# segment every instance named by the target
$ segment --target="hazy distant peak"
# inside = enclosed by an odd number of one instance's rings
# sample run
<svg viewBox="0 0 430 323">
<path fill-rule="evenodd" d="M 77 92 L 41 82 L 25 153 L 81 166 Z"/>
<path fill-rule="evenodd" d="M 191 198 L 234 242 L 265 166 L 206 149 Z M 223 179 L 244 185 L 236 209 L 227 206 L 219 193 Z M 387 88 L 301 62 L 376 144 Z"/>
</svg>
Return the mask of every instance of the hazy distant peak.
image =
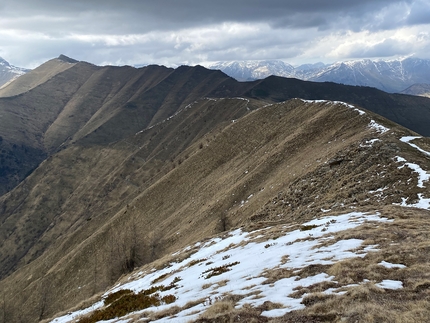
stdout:
<svg viewBox="0 0 430 323">
<path fill-rule="evenodd" d="M 0 65 L 6 66 L 10 66 L 10 65 L 6 60 L 1 57 L 0 58 Z"/>
</svg>

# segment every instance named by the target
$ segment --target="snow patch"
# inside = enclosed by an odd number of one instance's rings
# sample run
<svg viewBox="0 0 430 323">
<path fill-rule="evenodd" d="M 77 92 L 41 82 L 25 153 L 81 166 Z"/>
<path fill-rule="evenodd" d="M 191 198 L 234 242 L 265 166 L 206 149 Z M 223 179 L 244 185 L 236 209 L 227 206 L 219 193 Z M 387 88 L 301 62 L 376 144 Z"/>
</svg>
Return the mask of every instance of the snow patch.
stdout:
<svg viewBox="0 0 430 323">
<path fill-rule="evenodd" d="M 50 322 L 54 323 L 65 323 L 74 321 L 76 319 L 82 315 L 85 315 L 94 311 L 102 307 L 103 307 L 103 301 L 100 301 L 85 309 L 73 312 L 74 313 L 69 313 L 61 317 L 55 319 Z"/>
<path fill-rule="evenodd" d="M 401 140 L 401 141 L 406 143 L 415 148 L 421 152 L 428 156 L 430 156 L 430 152 L 427 151 L 410 142 L 411 141 L 415 139 L 419 139 L 423 137 L 415 136 L 406 136 L 399 139 Z"/>
<path fill-rule="evenodd" d="M 383 126 L 379 124 L 375 121 L 374 122 L 373 118 L 369 124 L 369 127 L 374 129 L 378 132 L 382 134 L 390 130 L 390 129 Z"/>
<path fill-rule="evenodd" d="M 225 238 L 214 238 L 200 245 L 198 250 L 188 258 L 178 262 L 171 262 L 167 268 L 151 271 L 144 276 L 117 286 L 105 293 L 104 297 L 119 290 L 128 289 L 137 292 L 150 288 L 154 280 L 158 279 L 157 285 L 168 285 L 174 282 L 174 278 L 181 278 L 174 289 L 160 292 L 160 297 L 172 294 L 177 298 L 174 303 L 149 308 L 138 312 L 155 311 L 162 311 L 175 306 L 183 307 L 189 302 L 204 298 L 221 299 L 227 293 L 246 296 L 236 305 L 240 308 L 246 304 L 253 306 L 260 306 L 266 301 L 283 304 L 284 308 L 262 312 L 266 317 L 277 317 L 291 311 L 304 308 L 301 298 L 288 297 L 298 286 L 306 286 L 325 281 L 333 281 L 334 277 L 323 273 L 301 278 L 297 276 L 281 279 L 270 284 L 262 284 L 267 280 L 265 273 L 276 268 L 284 268 L 295 271 L 313 264 L 332 264 L 343 259 L 354 257 L 364 257 L 368 251 L 374 251 L 377 246 L 362 246 L 363 240 L 351 239 L 336 241 L 334 234 L 341 231 L 355 228 L 368 221 L 383 223 L 393 221 L 380 217 L 380 213 L 372 214 L 353 212 L 336 216 L 327 216 L 307 222 L 298 229 L 291 231 L 292 227 L 283 227 L 284 232 L 274 240 L 261 241 L 261 233 L 257 239 L 255 232 L 244 232 L 239 229 L 231 232 Z M 174 317 L 166 317 L 154 322 L 187 322 L 196 318 L 207 309 L 204 303 L 180 312 Z M 79 315 L 89 313 L 103 306 L 101 301 L 86 309 L 68 314 L 52 321 L 52 323 L 61 323 L 72 322 Z M 383 288 L 398 288 L 399 282 L 382 281 Z M 208 275 L 211 269 L 225 267 L 226 271 L 218 275 Z M 122 322 L 128 319 L 126 316 L 121 318 Z M 168 273 L 165 279 L 159 278 Z M 119 322 L 117 318 L 111 322 Z"/>
<path fill-rule="evenodd" d="M 424 182 L 429 180 L 430 179 L 430 175 L 418 165 L 413 163 L 407 162 L 403 165 L 398 167 L 400 169 L 401 169 L 405 166 L 407 166 L 418 174 L 418 185 L 416 185 L 420 188 L 424 188 Z"/>
<path fill-rule="evenodd" d="M 381 262 L 377 264 L 385 267 L 388 268 L 392 269 L 390 268 L 406 268 L 406 266 L 402 264 L 393 264 L 385 261 L 381 261 Z"/>
<path fill-rule="evenodd" d="M 403 288 L 403 284 L 401 281 L 391 280 L 384 280 L 380 283 L 374 284 L 377 286 L 381 288 L 388 289 L 393 289 L 391 290 L 399 289 Z"/>
</svg>

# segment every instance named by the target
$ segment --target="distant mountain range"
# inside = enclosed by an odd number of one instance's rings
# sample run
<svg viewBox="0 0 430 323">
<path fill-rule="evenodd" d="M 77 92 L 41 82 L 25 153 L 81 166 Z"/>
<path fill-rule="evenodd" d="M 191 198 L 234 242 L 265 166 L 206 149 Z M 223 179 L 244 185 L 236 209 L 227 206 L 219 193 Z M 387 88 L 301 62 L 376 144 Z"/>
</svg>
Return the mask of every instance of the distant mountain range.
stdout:
<svg viewBox="0 0 430 323">
<path fill-rule="evenodd" d="M 30 70 L 28 69 L 22 68 L 11 65 L 5 60 L 4 59 L 0 57 L 0 88 L 9 83 L 15 79 L 19 76 L 24 74 L 28 72 Z"/>
<path fill-rule="evenodd" d="M 254 61 L 239 61 L 221 62 L 208 65 L 207 67 L 211 69 L 218 69 L 230 76 L 240 81 L 248 81 L 265 78 L 271 75 L 296 78 L 306 80 L 321 82 L 333 82 L 342 84 L 374 87 L 387 92 L 401 92 L 415 84 L 430 84 L 430 60 L 409 57 L 409 58 L 393 60 L 373 60 L 367 59 L 343 62 L 339 62 L 328 65 L 321 63 L 311 64 L 307 64 L 296 67 L 282 61 L 276 60 Z M 407 94 L 420 95 L 420 93 L 415 93 L 412 88 Z"/>
</svg>

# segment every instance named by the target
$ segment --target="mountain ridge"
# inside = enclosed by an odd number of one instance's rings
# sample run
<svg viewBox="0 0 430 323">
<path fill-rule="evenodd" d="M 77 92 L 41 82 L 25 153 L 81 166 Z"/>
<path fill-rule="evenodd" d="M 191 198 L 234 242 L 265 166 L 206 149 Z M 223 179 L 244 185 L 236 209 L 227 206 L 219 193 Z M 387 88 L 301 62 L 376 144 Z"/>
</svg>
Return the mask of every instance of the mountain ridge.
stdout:
<svg viewBox="0 0 430 323">
<path fill-rule="evenodd" d="M 44 235 L 41 242 L 62 227 L 62 233 L 54 240 L 63 241 L 64 247 L 48 253 L 41 259 L 37 258 L 31 261 L 45 266 L 48 254 L 63 271 L 50 271 L 43 280 L 56 287 L 56 299 L 50 297 L 45 312 L 49 313 L 59 306 L 68 306 L 80 298 L 72 293 L 79 285 L 84 287 L 79 295 L 91 295 L 94 287 L 93 264 L 95 260 L 112 264 L 96 273 L 96 282 L 101 287 L 111 284 L 109 270 L 118 270 L 129 253 L 110 255 L 110 244 L 104 239 L 116 234 L 118 243 L 124 243 L 125 251 L 133 245 L 133 234 L 127 238 L 121 235 L 135 231 L 144 234 L 136 243 L 142 258 L 169 253 L 214 233 L 242 225 L 262 225 L 279 221 L 279 214 L 284 214 L 287 222 L 294 218 L 297 223 L 305 222 L 316 214 L 324 215 L 323 210 L 341 211 L 353 206 L 360 209 L 402 202 L 401 196 L 411 198 L 422 191 L 427 196 L 427 189 L 420 189 L 408 184 L 411 172 L 408 168 L 398 169 L 392 158 L 402 150 L 401 156 L 411 155 L 415 161 L 424 164 L 428 163 L 424 157 L 407 150 L 408 145 L 394 138 L 415 134 L 377 116 L 346 104 L 325 101 L 311 102 L 297 99 L 264 107 L 239 99 L 205 99 L 161 124 L 117 143 L 107 151 L 104 147 L 70 147 L 53 156 L 35 175 L 41 176 L 45 167 L 52 169 L 51 179 L 42 180 L 30 177 L 14 195 L 32 182 L 39 182 L 39 187 L 33 186 L 31 195 L 40 194 L 41 207 L 49 207 L 52 202 L 43 198 L 45 185 L 69 187 L 64 181 L 74 172 L 88 174 L 88 161 L 95 157 L 91 170 L 93 174 L 85 184 L 91 186 L 92 196 L 88 196 L 82 184 L 76 183 L 70 192 L 59 190 L 66 202 L 61 208 L 64 213 Z M 183 142 L 174 139 L 182 132 L 190 114 L 197 116 L 203 107 L 208 112 L 224 115 L 225 111 L 233 111 L 230 104 L 236 105 L 243 111 L 237 116 L 225 116 L 224 126 L 209 132 L 198 140 L 192 141 L 188 148 L 160 149 L 160 156 L 167 165 L 148 157 L 152 155 L 150 146 L 157 147 L 156 138 L 166 136 L 171 144 Z M 18 275 L 28 276 L 30 267 L 25 266 L 7 279 L 32 285 L 32 289 L 47 288 L 52 285 L 39 285 L 40 280 L 20 280 Z M 389 199 L 381 199 L 378 194 L 367 192 L 387 185 L 394 190 L 385 192 Z M 58 173 L 52 171 L 56 167 L 64 170 L 70 168 L 71 173 L 62 175 L 63 182 L 53 181 Z M 394 171 L 385 177 L 372 176 L 384 171 L 384 166 Z M 388 131 L 373 126 L 371 120 L 382 123 Z M 63 292 L 68 298 L 67 304 L 62 303 L 59 297 Z M 317 188 L 321 199 L 313 200 L 305 196 L 315 196 Z M 38 246 L 26 256 L 27 261 L 30 254 L 38 255 Z M 72 241 L 81 241 L 78 249 L 73 248 Z M 354 180 L 347 186 L 348 171 Z M 63 278 L 73 273 L 73 282 Z M 75 167 L 71 167 L 69 156 L 73 156 Z M 152 167 L 158 164 L 161 169 L 159 174 Z M 327 127 L 327 120 L 331 120 L 336 126 Z M 360 177 L 370 179 L 366 185 Z M 225 212 L 227 220 L 219 222 Z M 402 182 L 396 187 L 388 183 Z M 145 169 L 155 173 L 145 175 Z M 195 126 L 205 124 L 196 120 Z M 40 305 L 37 301 L 34 305 L 36 310 Z M 366 186 L 358 188 L 359 182 Z M 42 211 L 35 209 L 33 215 Z M 70 216 L 75 212 L 75 220 Z"/>
<path fill-rule="evenodd" d="M 401 298 L 387 292 L 390 311 L 395 311 L 399 299 L 407 299 L 419 292 L 422 299 L 426 299 L 425 274 L 418 268 L 427 268 L 425 237 L 420 230 L 428 227 L 429 200 L 428 179 L 430 140 L 392 121 L 409 122 L 416 127 L 429 118 L 430 99 L 390 94 L 372 88 L 303 81 L 272 76 L 263 80 L 240 83 L 223 73 L 199 67 L 184 66 L 177 69 L 155 66 L 136 69 L 129 67 L 101 67 L 79 62 L 57 73 L 58 60 L 53 67 L 44 71 L 53 76 L 18 95 L 0 98 L 0 111 L 15 127 L 1 126 L 3 160 L 18 148 L 18 140 L 29 145 L 12 160 L 36 160 L 31 147 L 44 155 L 35 166 L 0 197 L 0 286 L 4 296 L 0 318 L 8 322 L 45 322 L 62 312 L 91 303 L 120 280 L 143 266 L 149 270 L 167 268 L 171 260 L 161 260 L 198 242 L 204 243 L 241 227 L 249 232 L 274 226 L 281 231 L 283 227 L 304 225 L 305 231 L 315 229 L 309 221 L 326 216 L 341 216 L 352 211 L 378 213 L 395 221 L 386 231 L 364 224 L 364 228 L 338 233 L 353 239 L 360 237 L 368 245 L 379 244 L 382 251 L 365 257 L 366 275 L 351 276 L 350 262 L 302 268 L 304 277 L 307 271 L 317 274 L 330 273 L 343 284 L 362 283 L 364 278 L 371 278 L 362 307 L 382 293 L 378 284 L 393 278 L 405 287 Z M 410 266 L 397 275 L 387 270 L 373 270 L 382 260 Z M 396 257 L 395 248 L 387 246 L 387 242 L 405 240 L 405 249 Z M 330 309 L 355 320 L 352 310 L 329 305 Z M 286 277 L 287 271 L 271 273 L 274 284 Z M 263 320 L 262 313 L 269 308 L 253 308 L 254 317 Z M 275 242 L 275 233 L 262 248 L 267 253 Z M 193 300 L 198 308 L 204 308 L 204 300 Z M 233 293 L 233 308 L 242 299 Z M 325 303 L 325 297 L 305 306 Z M 210 266 L 210 260 L 201 260 L 200 266 Z M 411 230 L 412 224 L 421 229 L 414 235 Z M 281 310 L 283 305 L 265 304 Z M 374 112 L 389 114 L 391 120 Z M 32 78 L 27 78 L 27 84 L 34 85 Z M 144 317 L 133 317 L 138 321 L 146 321 Z M 364 320 L 364 311 L 357 314 Z M 345 302 L 355 298 L 346 296 Z"/>
<path fill-rule="evenodd" d="M 0 96 L 0 109 L 3 113 L 0 130 L 3 142 L 2 181 L 0 192 L 5 193 L 18 183 L 48 155 L 75 142 L 90 144 L 104 144 L 115 141 L 168 118 L 182 108 L 202 97 L 244 97 L 264 100 L 268 103 L 283 101 L 297 97 L 308 99 L 322 99 L 347 102 L 359 105 L 378 113 L 423 135 L 430 136 L 426 120 L 430 119 L 429 99 L 402 95 L 388 94 L 368 87 L 355 87 L 325 82 L 321 83 L 309 82 L 272 76 L 265 79 L 251 82 L 239 82 L 221 72 L 206 69 L 200 66 L 192 67 L 184 66 L 174 69 L 157 66 L 149 66 L 138 69 L 130 67 L 99 67 L 85 62 L 69 63 L 57 58 L 49 61 L 38 68 L 24 75 L 3 90 L 9 91 L 9 95 Z M 26 158 L 25 150 L 33 151 Z M 38 113 L 37 119 L 32 117 L 32 113 Z"/>
</svg>

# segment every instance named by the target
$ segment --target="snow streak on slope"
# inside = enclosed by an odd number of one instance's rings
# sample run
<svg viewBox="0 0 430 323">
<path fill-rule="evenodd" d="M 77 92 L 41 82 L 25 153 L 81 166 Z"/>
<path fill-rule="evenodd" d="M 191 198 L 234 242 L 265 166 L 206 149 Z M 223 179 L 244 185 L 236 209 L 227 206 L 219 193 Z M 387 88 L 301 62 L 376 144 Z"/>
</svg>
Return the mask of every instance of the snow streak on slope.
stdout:
<svg viewBox="0 0 430 323">
<path fill-rule="evenodd" d="M 382 222 L 391 221 L 376 214 L 354 212 L 337 216 L 329 216 L 307 222 L 293 231 L 291 226 L 283 226 L 279 237 L 272 239 L 265 238 L 268 228 L 247 233 L 238 229 L 223 238 L 215 238 L 203 243 L 198 243 L 184 250 L 197 249 L 189 258 L 176 262 L 172 262 L 164 269 L 137 273 L 129 277 L 129 282 L 117 286 L 106 293 L 104 297 L 120 290 L 129 289 L 137 293 L 156 285 L 176 285 L 175 289 L 160 292 L 161 297 L 172 293 L 176 298 L 176 302 L 142 310 L 140 314 L 147 312 L 160 312 L 175 306 L 182 308 L 191 301 L 202 300 L 194 306 L 180 311 L 173 317 L 167 317 L 157 320 L 157 322 L 187 322 L 198 318 L 207 308 L 208 304 L 229 294 L 239 295 L 243 297 L 236 306 L 240 308 L 246 304 L 257 307 L 267 301 L 282 304 L 282 308 L 267 310 L 261 314 L 270 317 L 277 317 L 291 311 L 305 308 L 301 301 L 306 294 L 298 298 L 290 296 L 296 287 L 304 287 L 327 281 L 335 283 L 334 277 L 321 273 L 306 277 L 299 277 L 298 273 L 301 268 L 317 264 L 329 265 L 346 258 L 365 256 L 367 252 L 376 250 L 376 246 L 362 246 L 363 240 L 358 239 L 336 240 L 333 235 L 338 232 L 355 228 L 366 222 Z M 102 301 L 87 309 L 69 314 L 51 321 L 55 323 L 73 322 L 79 315 L 90 312 L 102 306 Z M 298 274 L 288 278 L 280 278 L 274 282 L 267 283 L 267 274 L 274 269 L 287 269 Z M 381 288 L 399 287 L 399 282 L 389 282 L 381 281 Z M 324 293 L 340 293 L 337 288 L 329 288 Z M 120 319 L 113 319 L 108 322 L 126 322 L 127 316 Z"/>
<path fill-rule="evenodd" d="M 400 139 L 401 141 L 407 143 L 412 147 L 418 150 L 424 154 L 428 156 L 430 156 L 430 152 L 428 152 L 422 149 L 416 145 L 410 142 L 412 141 L 412 140 L 421 138 L 423 137 L 415 136 L 405 136 Z"/>
<path fill-rule="evenodd" d="M 418 182 L 417 186 L 420 188 L 425 188 L 424 183 L 430 181 L 430 174 L 415 163 L 407 162 L 407 160 L 397 155 L 396 161 L 404 164 L 398 167 L 403 169 L 404 165 L 408 167 L 418 174 Z M 407 204 L 408 198 L 402 198 L 401 206 L 412 207 L 416 207 L 418 208 L 430 210 L 430 198 L 425 198 L 422 193 L 418 193 L 418 202 Z M 426 155 L 430 157 L 430 153 L 426 151 L 414 144 L 410 143 L 413 139 L 418 139 L 422 137 L 411 136 L 407 136 L 400 139 L 403 142 L 407 143 L 414 148 Z"/>
</svg>

